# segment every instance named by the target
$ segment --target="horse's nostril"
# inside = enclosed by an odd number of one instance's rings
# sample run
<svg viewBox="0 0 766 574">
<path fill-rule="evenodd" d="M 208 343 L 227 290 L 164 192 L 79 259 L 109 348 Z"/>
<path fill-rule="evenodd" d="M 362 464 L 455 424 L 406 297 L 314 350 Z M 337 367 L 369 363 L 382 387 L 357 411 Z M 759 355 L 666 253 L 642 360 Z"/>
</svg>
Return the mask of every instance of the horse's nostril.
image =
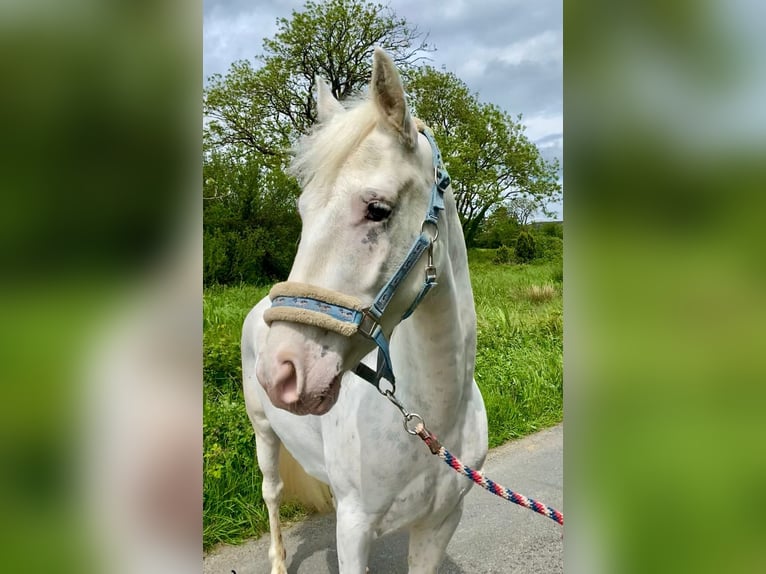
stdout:
<svg viewBox="0 0 766 574">
<path fill-rule="evenodd" d="M 299 400 L 299 394 L 297 382 L 297 376 L 295 366 L 293 362 L 288 360 L 280 363 L 277 367 L 274 379 L 274 386 L 280 400 L 286 404 L 293 404 Z"/>
</svg>

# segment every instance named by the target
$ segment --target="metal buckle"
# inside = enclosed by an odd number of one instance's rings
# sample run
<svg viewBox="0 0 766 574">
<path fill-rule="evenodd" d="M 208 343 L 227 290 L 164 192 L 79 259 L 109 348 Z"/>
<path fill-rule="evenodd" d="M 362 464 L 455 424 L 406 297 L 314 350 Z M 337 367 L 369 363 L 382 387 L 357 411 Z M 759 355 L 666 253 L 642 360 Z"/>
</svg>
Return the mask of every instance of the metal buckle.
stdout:
<svg viewBox="0 0 766 574">
<path fill-rule="evenodd" d="M 442 178 L 437 182 L 437 186 L 438 188 L 441 192 L 445 192 L 446 190 L 449 186 L 451 182 L 451 180 L 448 174 L 444 174 Z"/>
<path fill-rule="evenodd" d="M 369 313 L 369 308 L 367 308 L 362 310 L 362 318 L 358 327 L 358 331 L 367 338 L 374 339 L 373 335 L 380 326 L 376 319 Z"/>
<path fill-rule="evenodd" d="M 437 275 L 436 274 L 436 269 L 433 263 L 433 256 L 434 240 L 432 240 L 429 246 L 427 254 L 427 265 L 425 269 L 425 280 L 426 284 L 436 284 Z"/>
</svg>

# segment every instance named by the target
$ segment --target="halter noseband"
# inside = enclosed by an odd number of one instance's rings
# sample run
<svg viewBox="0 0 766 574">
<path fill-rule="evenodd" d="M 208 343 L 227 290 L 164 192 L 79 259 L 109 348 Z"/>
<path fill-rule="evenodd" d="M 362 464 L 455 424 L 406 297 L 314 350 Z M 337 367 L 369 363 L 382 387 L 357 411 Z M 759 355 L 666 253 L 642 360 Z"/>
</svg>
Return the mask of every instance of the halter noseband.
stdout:
<svg viewBox="0 0 766 574">
<path fill-rule="evenodd" d="M 370 305 L 365 308 L 357 298 L 309 284 L 288 281 L 275 284 L 269 294 L 272 306 L 264 312 L 264 320 L 269 325 L 274 321 L 288 321 L 311 325 L 330 330 L 349 337 L 357 332 L 372 340 L 378 347 L 377 370 L 373 370 L 361 363 L 353 370 L 356 374 L 373 385 L 383 394 L 393 393 L 395 389 L 395 379 L 391 361 L 388 341 L 381 326 L 381 319 L 398 288 L 413 268 L 424 252 L 428 251 L 425 279 L 420 291 L 400 321 L 410 316 L 425 296 L 436 284 L 436 270 L 433 264 L 433 245 L 438 237 L 438 213 L 444 209 L 444 193 L 450 184 L 450 180 L 431 130 L 421 125 L 418 130 L 427 138 L 432 150 L 434 177 L 428 209 L 419 234 L 401 265 L 378 293 Z M 381 378 L 391 383 L 392 389 L 383 392 L 380 387 Z M 430 224 L 437 230 L 433 238 L 426 232 L 426 228 Z"/>
</svg>

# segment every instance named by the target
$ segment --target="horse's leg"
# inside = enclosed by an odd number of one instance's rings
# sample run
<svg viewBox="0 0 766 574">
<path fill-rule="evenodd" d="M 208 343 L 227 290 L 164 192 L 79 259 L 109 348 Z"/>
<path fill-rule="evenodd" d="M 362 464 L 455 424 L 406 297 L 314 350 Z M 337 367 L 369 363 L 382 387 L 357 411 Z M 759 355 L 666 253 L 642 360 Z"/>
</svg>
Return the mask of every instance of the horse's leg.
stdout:
<svg viewBox="0 0 766 574">
<path fill-rule="evenodd" d="M 269 556 L 272 566 L 271 574 L 287 574 L 285 562 L 286 552 L 283 544 L 279 514 L 279 509 L 282 497 L 283 483 L 279 473 L 280 440 L 273 430 L 260 406 L 250 403 L 248 411 L 256 436 L 256 445 L 257 461 L 263 477 L 262 486 L 262 495 L 268 511 L 270 532 L 270 541 Z"/>
<path fill-rule="evenodd" d="M 349 508 L 350 503 L 338 502 L 336 529 L 337 546 L 340 574 L 364 574 L 367 570 L 367 566 L 372 536 L 372 529 L 367 516 L 353 508 Z"/>
<path fill-rule="evenodd" d="M 462 499 L 454 510 L 438 525 L 415 526 L 410 529 L 410 536 L 408 560 L 409 568 L 409 574 L 435 574 L 439 565 L 442 561 L 448 544 L 456 529 L 462 515 Z"/>
</svg>

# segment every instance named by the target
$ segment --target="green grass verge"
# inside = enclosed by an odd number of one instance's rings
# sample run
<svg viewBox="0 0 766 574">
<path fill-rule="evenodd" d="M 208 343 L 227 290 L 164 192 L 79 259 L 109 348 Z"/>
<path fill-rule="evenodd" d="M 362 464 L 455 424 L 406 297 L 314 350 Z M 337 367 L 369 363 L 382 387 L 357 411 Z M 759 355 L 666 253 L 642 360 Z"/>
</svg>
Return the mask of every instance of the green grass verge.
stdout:
<svg viewBox="0 0 766 574">
<path fill-rule="evenodd" d="M 487 407 L 490 446 L 496 446 L 510 439 L 523 436 L 561 421 L 563 412 L 562 321 L 562 264 L 560 260 L 524 265 L 493 265 L 495 250 L 473 250 L 468 254 L 478 319 L 478 345 L 476 377 Z M 269 287 L 242 286 L 206 288 L 203 303 L 204 331 L 204 471 L 203 540 L 205 549 L 219 542 L 236 543 L 246 538 L 259 535 L 268 530 L 268 516 L 260 494 L 261 476 L 256 464 L 253 433 L 246 413 L 242 394 L 239 342 L 242 323 L 249 310 L 267 293 Z M 287 504 L 282 510 L 284 520 L 294 520 L 303 516 L 302 509 Z"/>
<path fill-rule="evenodd" d="M 496 265 L 471 258 L 471 275 L 477 314 L 477 355 L 475 377 L 483 395 L 488 415 L 490 448 L 499 445 L 510 439 L 523 436 L 561 421 L 563 412 L 563 303 L 560 261 L 528 265 Z M 548 286 L 541 296 L 539 289 L 544 286 Z"/>
</svg>

